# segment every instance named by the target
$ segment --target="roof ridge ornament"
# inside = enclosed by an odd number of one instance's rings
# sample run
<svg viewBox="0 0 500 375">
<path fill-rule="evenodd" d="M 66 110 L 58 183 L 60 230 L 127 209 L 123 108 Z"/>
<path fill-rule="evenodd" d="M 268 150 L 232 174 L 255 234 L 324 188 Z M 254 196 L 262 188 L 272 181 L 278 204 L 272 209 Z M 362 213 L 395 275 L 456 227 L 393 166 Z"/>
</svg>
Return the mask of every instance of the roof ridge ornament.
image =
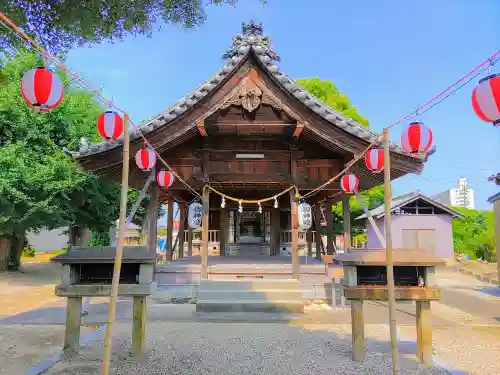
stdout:
<svg viewBox="0 0 500 375">
<path fill-rule="evenodd" d="M 271 38 L 263 35 L 263 28 L 262 23 L 258 24 L 253 20 L 248 23 L 242 22 L 242 34 L 233 35 L 232 46 L 223 54 L 223 59 L 230 59 L 235 56 L 241 55 L 239 56 L 246 55 L 251 49 L 258 55 L 266 55 L 270 59 L 267 61 L 280 61 L 281 59 L 279 55 L 272 49 L 271 42 Z"/>
</svg>

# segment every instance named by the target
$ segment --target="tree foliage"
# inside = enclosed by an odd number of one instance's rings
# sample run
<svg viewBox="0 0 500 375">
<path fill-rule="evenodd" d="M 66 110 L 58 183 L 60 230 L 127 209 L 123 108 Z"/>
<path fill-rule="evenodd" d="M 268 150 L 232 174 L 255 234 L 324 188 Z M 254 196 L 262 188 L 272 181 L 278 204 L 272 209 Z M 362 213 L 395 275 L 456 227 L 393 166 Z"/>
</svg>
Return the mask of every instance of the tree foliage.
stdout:
<svg viewBox="0 0 500 375">
<path fill-rule="evenodd" d="M 206 18 L 205 8 L 208 4 L 217 5 L 225 4 L 234 6 L 238 0 L 212 0 L 208 1 L 198 0 L 87 0 L 83 1 L 67 0 L 0 0 L 0 9 L 27 33 L 45 47 L 53 51 L 65 51 L 76 45 L 81 45 L 88 42 L 98 42 L 120 39 L 129 34 L 151 35 L 154 29 L 160 27 L 161 23 L 174 24 L 179 24 L 186 28 L 193 28 L 203 23 Z M 0 47 L 19 46 L 20 41 L 15 36 L 4 29 L 0 29 Z"/>
<path fill-rule="evenodd" d="M 490 261 L 494 258 L 496 253 L 495 244 L 494 221 L 494 216 L 493 211 L 489 211 L 473 210 L 460 207 L 452 207 L 466 215 L 464 218 L 456 218 L 453 222 L 453 236 L 454 248 L 456 253 L 464 253 L 473 259 L 477 258 L 481 258 L 485 260 Z"/>
<path fill-rule="evenodd" d="M 66 87 L 64 99 L 58 108 L 48 113 L 35 112 L 26 105 L 20 93 L 20 82 L 25 71 L 37 66 L 39 62 L 36 55 L 25 51 L 20 51 L 11 59 L 3 58 L 0 62 L 1 67 L 0 76 L 1 87 L 0 92 L 0 236 L 8 238 L 17 247 L 11 263 L 15 269 L 19 264 L 20 252 L 24 246 L 26 232 L 65 226 L 74 227 L 86 227 L 97 232 L 106 232 L 119 216 L 119 185 L 92 174 L 79 171 L 71 158 L 64 154 L 62 147 L 75 148 L 82 136 L 95 141 L 99 139 L 96 129 L 96 119 L 103 109 L 93 98 L 91 94 L 71 86 L 69 78 L 62 72 L 58 72 Z M 140 224 L 145 214 L 145 200 L 135 216 L 135 222 Z M 137 199 L 138 193 L 132 189 L 129 193 L 129 207 Z"/>
<path fill-rule="evenodd" d="M 346 94 L 341 94 L 335 84 L 328 80 L 321 80 L 315 77 L 307 79 L 307 78 L 298 79 L 297 82 L 303 86 L 316 97 L 335 110 L 357 122 L 368 129 L 369 123 L 367 119 L 359 114 L 356 107 L 351 105 L 350 101 Z"/>
</svg>

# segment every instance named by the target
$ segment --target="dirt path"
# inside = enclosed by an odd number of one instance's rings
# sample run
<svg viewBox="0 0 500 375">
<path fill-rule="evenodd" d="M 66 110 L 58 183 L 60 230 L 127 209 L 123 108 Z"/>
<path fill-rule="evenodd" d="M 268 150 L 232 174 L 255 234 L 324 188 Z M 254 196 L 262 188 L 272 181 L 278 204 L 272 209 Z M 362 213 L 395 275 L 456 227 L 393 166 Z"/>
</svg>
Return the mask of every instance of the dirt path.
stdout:
<svg viewBox="0 0 500 375">
<path fill-rule="evenodd" d="M 28 261 L 23 263 L 21 271 L 17 272 L 0 272 L 0 317 L 4 317 L 16 314 L 39 307 L 58 300 L 54 293 L 54 286 L 60 282 L 60 266 L 39 258 Z"/>
</svg>

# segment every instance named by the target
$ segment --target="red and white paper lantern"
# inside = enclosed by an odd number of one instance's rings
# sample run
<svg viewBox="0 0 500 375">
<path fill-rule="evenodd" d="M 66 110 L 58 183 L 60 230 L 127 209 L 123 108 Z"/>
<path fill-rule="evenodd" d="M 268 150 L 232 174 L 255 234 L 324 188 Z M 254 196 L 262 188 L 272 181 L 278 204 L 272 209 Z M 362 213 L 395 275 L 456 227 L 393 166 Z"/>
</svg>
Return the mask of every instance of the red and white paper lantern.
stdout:
<svg viewBox="0 0 500 375">
<path fill-rule="evenodd" d="M 431 148 L 432 144 L 433 135 L 431 130 L 422 123 L 423 122 L 412 122 L 401 136 L 401 145 L 404 151 L 408 153 L 426 153 Z"/>
<path fill-rule="evenodd" d="M 135 159 L 136 159 L 136 164 L 140 169 L 145 170 L 149 170 L 155 166 L 156 162 L 156 155 L 153 149 L 149 148 L 140 149 L 137 151 Z"/>
<path fill-rule="evenodd" d="M 48 112 L 57 107 L 62 100 L 64 93 L 64 87 L 59 77 L 54 73 L 42 67 L 41 67 L 25 72 L 21 82 L 21 92 L 25 101 L 29 106 L 37 109 L 43 112 Z"/>
<path fill-rule="evenodd" d="M 175 176 L 172 172 L 163 170 L 163 171 L 158 172 L 157 177 L 157 181 L 159 186 L 163 187 L 167 187 L 167 188 L 171 186 L 175 180 Z"/>
<path fill-rule="evenodd" d="M 357 176 L 353 174 L 345 174 L 341 179 L 341 189 L 347 193 L 354 193 L 358 188 L 359 184 L 359 180 Z"/>
<path fill-rule="evenodd" d="M 491 122 L 496 126 L 500 126 L 500 74 L 493 74 L 481 79 L 472 94 L 472 105 L 475 112 L 480 119 L 487 122 Z"/>
<path fill-rule="evenodd" d="M 115 140 L 121 136 L 123 132 L 124 127 L 123 118 L 113 111 L 107 111 L 102 114 L 98 117 L 97 123 L 98 133 L 103 137 L 108 140 Z"/>
<path fill-rule="evenodd" d="M 384 167 L 384 153 L 383 149 L 377 148 L 371 148 L 365 155 L 365 164 L 368 169 L 376 173 L 382 171 Z"/>
</svg>

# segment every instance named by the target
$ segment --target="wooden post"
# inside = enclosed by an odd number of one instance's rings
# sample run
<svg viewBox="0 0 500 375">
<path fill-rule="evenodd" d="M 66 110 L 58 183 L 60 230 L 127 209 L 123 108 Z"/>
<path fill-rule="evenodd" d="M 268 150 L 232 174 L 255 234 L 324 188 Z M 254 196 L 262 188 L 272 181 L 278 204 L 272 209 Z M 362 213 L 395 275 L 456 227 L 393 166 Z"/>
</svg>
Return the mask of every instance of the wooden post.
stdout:
<svg viewBox="0 0 500 375">
<path fill-rule="evenodd" d="M 271 212 L 271 255 L 276 256 L 280 255 L 280 210 L 278 209 L 273 208 Z"/>
<path fill-rule="evenodd" d="M 500 198 L 498 198 L 493 202 L 494 212 L 494 228 L 496 239 L 496 247 L 497 251 L 496 255 L 497 263 L 498 277 L 500 281 Z"/>
<path fill-rule="evenodd" d="M 308 257 L 312 257 L 312 247 L 313 237 L 312 230 L 312 226 L 307 230 L 306 234 L 307 250 L 307 255 Z"/>
<path fill-rule="evenodd" d="M 433 363 L 432 344 L 432 321 L 430 301 L 416 301 L 416 316 L 417 338 L 417 355 L 421 362 L 427 367 L 431 367 Z"/>
<path fill-rule="evenodd" d="M 209 201 L 210 191 L 208 188 L 204 188 L 203 197 L 203 207 L 202 230 L 201 258 L 201 280 L 208 280 L 208 253 L 209 231 Z"/>
<path fill-rule="evenodd" d="M 397 342 L 396 308 L 395 303 L 394 279 L 393 266 L 392 241 L 391 230 L 391 206 L 390 163 L 390 155 L 388 130 L 386 127 L 383 131 L 384 159 L 384 170 L 385 214 L 385 237 L 386 247 L 387 269 L 388 296 L 390 333 L 393 368 L 393 375 L 399 374 L 399 358 Z"/>
<path fill-rule="evenodd" d="M 132 356 L 138 356 L 144 353 L 145 346 L 146 328 L 146 322 L 147 318 L 146 311 L 146 296 L 133 296 L 133 316 L 132 339 Z"/>
<path fill-rule="evenodd" d="M 228 208 L 221 208 L 220 215 L 220 223 L 219 238 L 219 242 L 220 256 L 224 256 L 228 255 L 227 249 L 228 245 L 229 223 L 229 213 L 227 209 Z"/>
<path fill-rule="evenodd" d="M 124 113 L 123 157 L 120 207 L 119 222 L 119 233 L 114 264 L 114 266 L 107 321 L 108 323 L 105 334 L 103 362 L 101 373 L 103 375 L 108 375 L 110 364 L 112 340 L 112 330 L 116 314 L 116 304 L 118 291 L 124 241 L 125 233 L 125 226 L 127 202 L 129 171 L 129 132 L 128 128 L 129 116 Z M 79 310 L 81 313 L 81 304 Z"/>
<path fill-rule="evenodd" d="M 79 344 L 80 332 L 81 321 L 82 305 L 82 297 L 67 297 L 66 324 L 65 330 L 64 349 L 68 349 L 72 350 L 78 348 Z"/>
<path fill-rule="evenodd" d="M 344 241 L 344 251 L 347 253 L 351 247 L 351 227 L 350 208 L 349 195 L 345 194 L 344 194 L 342 198 L 343 214 L 343 219 Z"/>
<path fill-rule="evenodd" d="M 171 261 L 173 258 L 174 247 L 173 246 L 173 225 L 174 207 L 174 203 L 173 199 L 170 198 L 168 201 L 167 210 L 167 239 L 166 256 L 166 260 Z"/>
<path fill-rule="evenodd" d="M 157 249 L 157 231 L 158 211 L 159 189 L 158 185 L 153 181 L 151 188 L 151 198 L 147 208 L 148 229 L 148 233 L 147 237 L 148 245 L 151 255 L 156 257 Z"/>
<path fill-rule="evenodd" d="M 180 236 L 178 241 L 179 245 L 179 259 L 182 259 L 184 256 L 184 242 L 185 230 L 187 218 L 187 204 L 185 203 L 180 203 L 180 216 L 179 229 L 178 236 Z"/>
<path fill-rule="evenodd" d="M 290 192 L 291 212 L 291 240 L 292 262 L 292 277 L 297 280 L 300 279 L 300 261 L 298 251 L 299 230 L 298 225 L 298 215 L 297 208 L 298 210 L 297 200 L 295 196 L 296 191 L 293 188 Z"/>
<path fill-rule="evenodd" d="M 193 240 L 193 229 L 190 227 L 188 227 L 188 250 L 187 254 L 190 258 L 192 256 Z"/>
<path fill-rule="evenodd" d="M 327 200 L 325 203 L 326 208 L 327 240 L 327 253 L 328 255 L 332 255 L 334 254 L 333 233 L 333 221 L 332 206 L 332 202 Z"/>
<path fill-rule="evenodd" d="M 316 253 L 316 257 L 317 261 L 322 259 L 321 254 L 322 245 L 321 228 L 320 222 L 321 220 L 321 215 L 320 204 L 318 203 L 314 205 L 314 213 L 315 235 Z"/>
<path fill-rule="evenodd" d="M 363 300 L 351 300 L 351 314 L 352 336 L 352 359 L 355 361 L 361 361 L 365 359 L 365 342 L 364 327 L 363 304 Z"/>
</svg>

